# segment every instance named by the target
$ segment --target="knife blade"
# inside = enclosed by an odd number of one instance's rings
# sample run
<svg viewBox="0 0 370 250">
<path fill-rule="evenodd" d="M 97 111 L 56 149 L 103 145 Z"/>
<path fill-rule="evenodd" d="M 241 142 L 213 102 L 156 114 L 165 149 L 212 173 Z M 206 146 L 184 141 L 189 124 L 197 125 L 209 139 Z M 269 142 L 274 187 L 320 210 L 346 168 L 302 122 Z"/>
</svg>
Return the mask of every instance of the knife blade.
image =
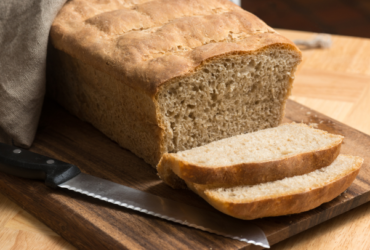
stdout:
<svg viewBox="0 0 370 250">
<path fill-rule="evenodd" d="M 212 211 L 202 209 L 145 192 L 90 175 L 81 172 L 77 166 L 5 144 L 0 143 L 0 171 L 23 178 L 36 179 L 44 180 L 46 185 L 52 188 L 63 188 L 77 192 L 130 209 L 194 228 L 226 237 L 249 243 L 266 248 L 270 248 L 268 241 L 263 231 L 259 227 L 248 221 L 239 220 L 221 213 L 216 210 Z"/>
</svg>

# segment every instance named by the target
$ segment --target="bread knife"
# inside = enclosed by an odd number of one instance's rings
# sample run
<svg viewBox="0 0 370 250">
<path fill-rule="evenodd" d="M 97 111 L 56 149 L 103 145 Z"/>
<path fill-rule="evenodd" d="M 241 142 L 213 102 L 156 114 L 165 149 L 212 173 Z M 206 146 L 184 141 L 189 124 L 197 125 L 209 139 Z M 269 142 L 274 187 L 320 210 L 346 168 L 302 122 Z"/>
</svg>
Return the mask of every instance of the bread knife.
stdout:
<svg viewBox="0 0 370 250">
<path fill-rule="evenodd" d="M 77 166 L 5 144 L 0 143 L 0 171 L 23 178 L 44 180 L 46 185 L 52 188 L 64 188 L 130 209 L 184 225 L 226 237 L 249 243 L 266 248 L 270 248 L 268 241 L 264 233 L 260 228 L 249 221 L 240 220 L 223 214 L 216 210 L 212 211 L 206 210 L 168 199 L 122 185 L 106 180 L 83 173 L 80 170 Z"/>
</svg>

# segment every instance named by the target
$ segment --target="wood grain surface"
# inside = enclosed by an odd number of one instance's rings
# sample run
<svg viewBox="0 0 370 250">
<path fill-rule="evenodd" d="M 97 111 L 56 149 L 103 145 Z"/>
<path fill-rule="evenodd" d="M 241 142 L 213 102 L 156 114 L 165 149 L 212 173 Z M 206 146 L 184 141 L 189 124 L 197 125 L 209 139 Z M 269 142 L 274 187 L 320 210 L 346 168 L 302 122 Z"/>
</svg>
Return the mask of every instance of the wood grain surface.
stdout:
<svg viewBox="0 0 370 250">
<path fill-rule="evenodd" d="M 170 247 L 180 249 L 237 249 L 246 245 L 243 243 L 180 226 L 109 205 L 72 193 L 45 191 L 44 184 L 21 180 L 20 190 L 24 195 L 39 193 L 47 196 L 46 200 L 34 195 L 20 201 L 14 194 L 14 185 L 20 180 L 2 176 L 0 192 L 16 201 L 20 206 L 16 205 L 3 195 L 0 195 L 0 235 L 1 249 L 75 249 L 58 235 L 62 236 L 81 249 L 97 249 L 98 244 L 120 249 L 131 248 L 148 249 L 158 247 L 165 249 Z M 366 39 L 334 36 L 334 47 L 326 50 L 304 50 L 304 60 L 297 73 L 292 99 L 304 104 L 333 118 L 369 134 L 370 130 L 368 111 L 370 104 L 370 67 L 368 60 L 370 53 L 370 41 Z M 81 122 L 56 107 L 46 107 L 44 115 L 33 150 L 67 161 L 73 162 L 90 173 L 156 194 L 165 196 L 175 200 L 188 200 L 191 204 L 210 209 L 208 205 L 189 191 L 174 191 L 165 186 L 157 179 L 153 179 L 155 172 L 132 154 L 122 149 L 87 124 L 83 124 L 82 128 L 76 129 Z M 272 249 L 369 249 L 370 245 L 366 231 L 370 229 L 370 205 L 366 204 L 291 238 L 275 245 Z M 269 240 L 273 244 L 323 220 L 322 211 L 332 210 L 325 216 L 333 216 L 368 199 L 368 194 L 358 199 L 351 199 L 358 193 L 365 192 L 369 187 L 364 180 L 370 176 L 369 170 L 364 170 L 351 188 L 353 190 L 336 199 L 332 205 L 327 204 L 313 211 L 296 216 L 267 219 L 258 221 L 269 236 Z M 345 140 L 343 150 L 369 158 L 369 145 L 365 143 L 368 137 L 329 119 L 321 117 L 313 111 L 296 105 L 291 102 L 288 106 L 287 118 L 308 123 L 316 123 L 324 129 L 333 129 L 340 133 L 349 133 L 349 141 Z M 311 33 L 288 31 L 280 31 L 291 39 L 313 37 Z M 112 165 L 125 166 L 117 172 L 106 173 Z M 135 166 L 142 179 L 138 184 L 131 166 Z M 51 212 L 51 207 L 68 215 L 61 221 L 57 212 Z M 123 230 L 116 224 L 122 220 L 126 221 L 129 227 Z M 80 218 L 104 218 L 103 221 L 76 220 Z M 83 233 L 86 243 L 82 243 L 75 231 Z M 42 223 L 24 210 L 22 206 L 41 219 Z M 111 215 L 102 214 L 97 207 L 101 207 Z M 145 245 L 153 239 L 157 241 L 156 245 Z M 120 242 L 110 239 L 115 236 L 121 238 Z M 124 181 L 116 178 L 122 175 L 126 176 Z M 55 199 L 62 202 L 58 204 L 52 204 Z M 45 224 L 53 228 L 55 232 L 49 229 Z M 95 234 L 91 236 L 91 230 L 95 230 Z M 362 143 L 361 150 L 356 146 Z M 112 234 L 105 235 L 110 229 Z M 171 238 L 164 235 L 176 235 Z M 98 166 L 107 168 L 99 170 Z M 77 141 L 85 138 L 85 142 Z M 97 226 L 101 231 L 96 232 Z M 106 238 L 106 242 L 99 239 Z"/>
</svg>

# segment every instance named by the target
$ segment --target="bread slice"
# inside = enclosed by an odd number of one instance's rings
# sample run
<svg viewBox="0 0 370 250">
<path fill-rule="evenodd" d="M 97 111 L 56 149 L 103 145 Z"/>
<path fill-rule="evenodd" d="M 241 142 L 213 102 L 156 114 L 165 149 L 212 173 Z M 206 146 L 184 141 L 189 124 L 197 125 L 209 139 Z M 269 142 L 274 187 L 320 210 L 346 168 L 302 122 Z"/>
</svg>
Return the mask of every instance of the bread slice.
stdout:
<svg viewBox="0 0 370 250">
<path fill-rule="evenodd" d="M 315 208 L 324 203 L 332 200 L 348 188 L 357 176 L 363 162 L 362 158 L 354 156 L 339 155 L 337 159 L 329 166 L 304 175 L 287 178 L 281 180 L 250 186 L 239 186 L 228 188 L 212 188 L 210 189 L 205 186 L 187 182 L 188 187 L 198 194 L 214 207 L 220 211 L 234 217 L 247 220 L 265 217 L 278 216 L 303 212 Z"/>
<path fill-rule="evenodd" d="M 207 145 L 176 153 L 165 154 L 156 168 L 160 176 L 165 182 L 174 188 L 181 188 L 183 183 L 176 175 L 182 179 L 193 183 L 216 186 L 243 185 L 252 185 L 260 183 L 273 181 L 285 178 L 308 173 L 320 168 L 330 165 L 339 154 L 343 136 L 331 134 L 321 130 L 315 129 L 303 124 L 291 123 L 272 128 L 233 137 L 214 142 Z"/>
</svg>

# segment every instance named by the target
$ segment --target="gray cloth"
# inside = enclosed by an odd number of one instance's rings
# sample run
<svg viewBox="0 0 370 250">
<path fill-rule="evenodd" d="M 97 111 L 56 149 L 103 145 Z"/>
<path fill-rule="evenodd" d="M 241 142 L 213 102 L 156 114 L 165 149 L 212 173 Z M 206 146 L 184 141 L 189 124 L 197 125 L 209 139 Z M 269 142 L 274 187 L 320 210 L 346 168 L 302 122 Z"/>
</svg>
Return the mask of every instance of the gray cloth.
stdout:
<svg viewBox="0 0 370 250">
<path fill-rule="evenodd" d="M 27 147 L 31 146 L 36 132 L 45 92 L 46 59 L 48 38 L 51 25 L 58 11 L 62 7 L 66 0 L 0 0 L 0 141 L 18 146 Z"/>
</svg>

